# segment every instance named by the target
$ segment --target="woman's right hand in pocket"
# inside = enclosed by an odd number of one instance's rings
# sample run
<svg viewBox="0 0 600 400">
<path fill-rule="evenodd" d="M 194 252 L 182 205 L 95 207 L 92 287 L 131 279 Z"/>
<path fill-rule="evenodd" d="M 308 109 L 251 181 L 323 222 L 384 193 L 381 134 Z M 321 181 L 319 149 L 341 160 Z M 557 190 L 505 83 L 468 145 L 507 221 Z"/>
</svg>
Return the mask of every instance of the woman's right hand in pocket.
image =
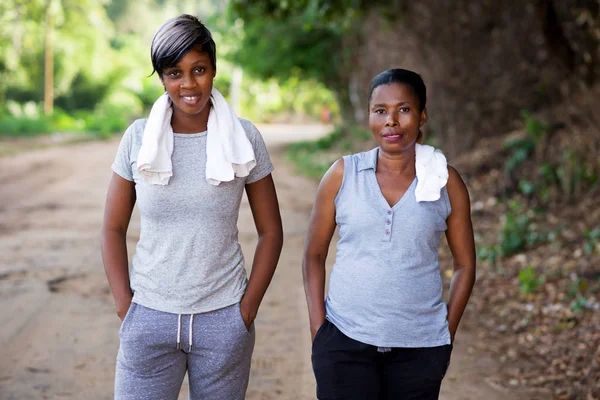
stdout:
<svg viewBox="0 0 600 400">
<path fill-rule="evenodd" d="M 314 342 L 315 337 L 318 331 L 321 327 L 325 321 L 324 319 L 320 324 L 311 325 L 310 329 L 311 333 L 311 342 Z"/>
<path fill-rule="evenodd" d="M 127 299 L 129 300 L 125 300 L 121 303 L 116 305 L 116 310 L 117 314 L 121 321 L 122 323 L 128 311 L 131 304 L 131 298 Z"/>
</svg>

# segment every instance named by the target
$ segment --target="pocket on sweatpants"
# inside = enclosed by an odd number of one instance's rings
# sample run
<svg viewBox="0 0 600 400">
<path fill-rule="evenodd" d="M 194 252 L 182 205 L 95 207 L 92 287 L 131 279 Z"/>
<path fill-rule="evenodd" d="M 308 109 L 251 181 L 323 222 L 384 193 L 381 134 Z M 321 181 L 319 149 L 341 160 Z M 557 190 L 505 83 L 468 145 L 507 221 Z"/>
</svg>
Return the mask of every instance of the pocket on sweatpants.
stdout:
<svg viewBox="0 0 600 400">
<path fill-rule="evenodd" d="M 451 356 L 453 348 L 453 347 L 452 343 L 448 345 L 442 346 L 444 349 L 444 355 L 442 358 L 444 359 L 444 363 L 445 367 L 442 375 L 442 379 L 444 378 L 448 370 L 451 360 Z"/>
<path fill-rule="evenodd" d="M 321 334 L 325 327 L 329 322 L 328 320 L 325 320 L 318 329 L 312 342 L 312 349 L 314 349 L 315 345 L 316 344 L 318 339 L 321 335 Z"/>
<path fill-rule="evenodd" d="M 252 327 L 252 323 L 250 326 L 251 327 L 247 327 L 242 314 L 241 309 L 241 303 L 238 303 L 237 305 L 237 309 L 239 318 L 239 322 L 240 320 L 242 326 L 247 333 L 250 333 Z"/>
<path fill-rule="evenodd" d="M 126 327 L 129 323 L 129 319 L 130 320 L 133 313 L 134 308 L 136 307 L 136 303 L 132 302 L 131 303 L 121 323 L 118 334 L 120 338 L 121 337 Z"/>
<path fill-rule="evenodd" d="M 452 349 L 450 345 L 444 345 L 428 348 L 422 348 L 423 366 L 424 368 L 423 373 L 427 380 L 436 381 L 440 381 L 444 378 L 450 363 L 450 358 Z"/>
</svg>

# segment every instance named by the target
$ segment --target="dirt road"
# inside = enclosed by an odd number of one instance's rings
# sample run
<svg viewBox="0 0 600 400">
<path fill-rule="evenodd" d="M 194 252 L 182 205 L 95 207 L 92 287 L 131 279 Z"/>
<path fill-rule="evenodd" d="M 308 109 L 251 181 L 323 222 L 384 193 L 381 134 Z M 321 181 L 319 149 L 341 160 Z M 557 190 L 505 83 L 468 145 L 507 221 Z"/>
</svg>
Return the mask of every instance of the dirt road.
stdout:
<svg viewBox="0 0 600 400">
<path fill-rule="evenodd" d="M 106 188 L 111 173 L 110 166 L 119 141 L 80 144 L 21 153 L 0 158 L 0 348 L 0 400 L 59 399 L 107 400 L 112 398 L 114 364 L 118 343 L 119 321 L 114 312 L 100 257 L 99 238 Z M 271 151 L 276 168 L 274 175 L 280 200 L 285 232 L 285 245 L 279 266 L 256 321 L 257 338 L 247 399 L 314 399 L 315 388 L 310 363 L 310 344 L 300 265 L 302 244 L 317 184 L 293 173 L 283 161 L 280 144 L 303 137 L 315 137 L 324 132 L 323 127 L 270 126 L 261 128 Z M 495 390 L 485 382 L 485 377 L 495 372 L 499 367 L 483 355 L 469 352 L 468 344 L 476 338 L 476 334 L 465 331 L 459 333 L 450 371 L 444 383 L 442 398 L 448 400 L 530 398 Z M 244 200 L 239 219 L 240 239 L 246 259 L 251 260 L 256 236 L 248 204 Z M 132 254 L 139 230 L 137 213 L 131 222 L 128 240 Z M 179 399 L 187 398 L 185 384 Z"/>
</svg>

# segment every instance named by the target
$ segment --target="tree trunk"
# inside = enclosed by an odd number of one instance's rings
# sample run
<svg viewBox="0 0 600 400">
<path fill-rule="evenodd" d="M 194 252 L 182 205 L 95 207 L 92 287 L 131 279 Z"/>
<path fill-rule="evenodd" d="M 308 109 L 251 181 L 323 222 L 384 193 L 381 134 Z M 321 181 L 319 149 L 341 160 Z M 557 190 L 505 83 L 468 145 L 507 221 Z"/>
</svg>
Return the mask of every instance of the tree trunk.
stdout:
<svg viewBox="0 0 600 400">
<path fill-rule="evenodd" d="M 334 89 L 338 102 L 340 113 L 341 121 L 341 125 L 345 128 L 356 126 L 357 122 L 356 117 L 354 106 L 351 100 L 348 86 L 346 84 L 346 87 Z"/>
<path fill-rule="evenodd" d="M 570 71 L 573 71 L 575 67 L 575 54 L 563 31 L 563 29 L 557 15 L 555 7 L 552 0 L 539 0 L 535 3 L 536 8 L 541 24 L 548 50 Z"/>
<path fill-rule="evenodd" d="M 54 84 L 53 79 L 54 72 L 53 63 L 54 59 L 53 54 L 53 18 L 52 11 L 53 13 L 52 0 L 48 0 L 46 8 L 45 34 L 44 57 L 44 115 L 50 115 L 53 111 L 53 102 L 54 98 L 53 89 Z"/>
</svg>

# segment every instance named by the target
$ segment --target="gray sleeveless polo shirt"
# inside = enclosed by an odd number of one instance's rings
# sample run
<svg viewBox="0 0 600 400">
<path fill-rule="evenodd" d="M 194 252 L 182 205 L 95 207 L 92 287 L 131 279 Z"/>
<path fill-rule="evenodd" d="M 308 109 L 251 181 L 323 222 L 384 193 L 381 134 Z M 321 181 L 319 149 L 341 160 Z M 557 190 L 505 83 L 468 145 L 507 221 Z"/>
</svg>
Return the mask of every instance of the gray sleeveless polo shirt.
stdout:
<svg viewBox="0 0 600 400">
<path fill-rule="evenodd" d="M 415 197 L 416 177 L 401 199 L 391 208 L 384 198 L 375 176 L 378 153 L 378 147 L 370 151 L 344 157 L 344 171 L 342 184 L 335 199 L 336 217 L 340 239 L 337 245 L 336 261 L 331 272 L 326 303 L 326 317 L 349 337 L 370 345 L 385 347 L 434 347 L 451 343 L 447 320 L 447 307 L 442 298 L 442 281 L 439 269 L 438 248 L 442 233 L 447 229 L 446 220 L 451 210 L 446 186 L 442 190 L 440 199 L 432 202 L 417 202 Z"/>
</svg>

